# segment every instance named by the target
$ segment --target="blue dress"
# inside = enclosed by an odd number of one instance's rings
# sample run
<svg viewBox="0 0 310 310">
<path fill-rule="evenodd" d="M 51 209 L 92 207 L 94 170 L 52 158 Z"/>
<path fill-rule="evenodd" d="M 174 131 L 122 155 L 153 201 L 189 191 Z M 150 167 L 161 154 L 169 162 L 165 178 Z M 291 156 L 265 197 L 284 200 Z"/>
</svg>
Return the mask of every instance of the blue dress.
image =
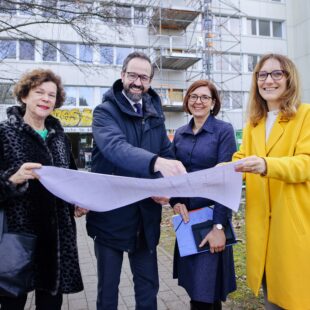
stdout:
<svg viewBox="0 0 310 310">
<path fill-rule="evenodd" d="M 192 300 L 209 303 L 221 300 L 225 301 L 228 294 L 236 289 L 236 285 L 233 255 L 233 247 L 227 247 L 223 252 L 211 254 L 210 252 L 204 252 L 193 256 L 180 257 L 177 245 L 176 243 L 174 259 L 174 270 L 173 274 L 174 278 L 178 278 L 179 285 L 185 288 L 188 294 Z M 220 120 L 217 120 L 214 116 L 210 115 L 199 132 L 195 135 L 192 130 L 193 124 L 193 119 L 186 125 L 179 128 L 176 132 L 173 143 L 176 159 L 180 160 L 184 165 L 188 172 L 192 172 L 213 167 L 217 164 L 223 162 L 231 161 L 232 155 L 236 150 L 236 145 L 233 128 L 230 124 Z M 227 224 L 227 220 L 231 217 L 231 210 L 222 205 L 207 199 L 198 198 L 172 198 L 170 202 L 173 205 L 178 202 L 185 204 L 189 210 L 200 208 L 207 206 L 214 205 L 214 212 L 213 219 L 215 223 Z"/>
</svg>

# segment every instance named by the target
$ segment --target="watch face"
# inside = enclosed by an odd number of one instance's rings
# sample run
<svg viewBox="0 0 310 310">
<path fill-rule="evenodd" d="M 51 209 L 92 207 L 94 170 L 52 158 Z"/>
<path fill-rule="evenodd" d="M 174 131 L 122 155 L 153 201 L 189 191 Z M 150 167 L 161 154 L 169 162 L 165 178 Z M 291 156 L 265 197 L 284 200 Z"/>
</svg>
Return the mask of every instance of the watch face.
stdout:
<svg viewBox="0 0 310 310">
<path fill-rule="evenodd" d="M 217 224 L 215 225 L 217 229 L 222 230 L 223 229 L 223 225 L 221 224 Z"/>
</svg>

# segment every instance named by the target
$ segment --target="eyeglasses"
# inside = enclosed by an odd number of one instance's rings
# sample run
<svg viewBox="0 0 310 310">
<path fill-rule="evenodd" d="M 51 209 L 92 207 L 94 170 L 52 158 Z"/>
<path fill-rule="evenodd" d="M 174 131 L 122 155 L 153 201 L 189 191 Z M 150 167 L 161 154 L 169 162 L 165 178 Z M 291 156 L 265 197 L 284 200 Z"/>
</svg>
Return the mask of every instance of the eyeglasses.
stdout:
<svg viewBox="0 0 310 310">
<path fill-rule="evenodd" d="M 206 103 L 210 102 L 213 98 L 207 95 L 203 95 L 199 96 L 195 94 L 191 94 L 190 96 L 189 94 L 189 102 L 194 103 L 200 98 L 200 100 L 202 103 Z"/>
<path fill-rule="evenodd" d="M 260 81 L 264 81 L 268 78 L 269 74 L 273 80 L 280 80 L 284 77 L 283 76 L 287 74 L 287 71 L 283 70 L 274 70 L 270 72 L 264 71 L 260 71 L 256 73 L 257 79 Z"/>
<path fill-rule="evenodd" d="M 132 72 L 127 72 L 127 77 L 131 82 L 135 81 L 139 78 L 142 83 L 149 83 L 151 79 L 149 76 L 145 75 L 140 75 L 136 73 Z"/>
</svg>

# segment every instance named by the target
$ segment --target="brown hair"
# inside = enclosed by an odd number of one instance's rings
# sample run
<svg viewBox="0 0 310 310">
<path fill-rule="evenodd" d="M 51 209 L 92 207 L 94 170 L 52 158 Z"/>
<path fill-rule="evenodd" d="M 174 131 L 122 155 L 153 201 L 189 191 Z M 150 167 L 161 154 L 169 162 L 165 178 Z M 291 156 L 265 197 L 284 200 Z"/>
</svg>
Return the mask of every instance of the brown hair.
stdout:
<svg viewBox="0 0 310 310">
<path fill-rule="evenodd" d="M 261 96 L 258 89 L 257 80 L 257 74 L 268 59 L 274 59 L 279 61 L 282 71 L 284 69 L 287 80 L 286 90 L 282 95 L 280 99 L 281 101 L 280 110 L 282 114 L 282 118 L 289 119 L 293 118 L 295 116 L 297 109 L 301 102 L 300 95 L 300 86 L 298 72 L 296 67 L 292 61 L 287 57 L 283 55 L 270 53 L 263 56 L 257 64 L 253 73 L 252 77 L 252 81 L 251 88 L 249 96 L 248 111 L 247 111 L 250 124 L 255 127 L 259 122 L 263 118 L 267 115 L 268 110 L 267 103 Z"/>
<path fill-rule="evenodd" d="M 188 108 L 188 100 L 193 91 L 200 87 L 206 87 L 210 90 L 212 99 L 214 104 L 214 108 L 213 109 L 210 113 L 215 116 L 219 113 L 221 107 L 221 103 L 220 99 L 219 94 L 215 86 L 211 81 L 207 80 L 198 80 L 191 84 L 187 91 L 183 101 L 183 110 L 188 113 L 191 114 L 191 113 Z"/>
<path fill-rule="evenodd" d="M 31 71 L 24 74 L 17 83 L 14 88 L 14 94 L 17 99 L 21 105 L 25 108 L 25 103 L 21 100 L 29 95 L 30 90 L 40 85 L 45 82 L 52 82 L 56 84 L 57 90 L 55 108 L 60 108 L 65 100 L 65 93 L 64 89 L 62 85 L 61 78 L 55 74 L 51 70 L 41 69 L 36 69 Z"/>
<path fill-rule="evenodd" d="M 123 73 L 125 73 L 127 69 L 129 62 L 133 59 L 137 58 L 145 60 L 150 63 L 151 68 L 151 72 L 150 77 L 151 81 L 154 75 L 154 67 L 150 59 L 145 53 L 137 51 L 134 52 L 130 53 L 126 58 L 123 63 L 122 70 Z"/>
</svg>

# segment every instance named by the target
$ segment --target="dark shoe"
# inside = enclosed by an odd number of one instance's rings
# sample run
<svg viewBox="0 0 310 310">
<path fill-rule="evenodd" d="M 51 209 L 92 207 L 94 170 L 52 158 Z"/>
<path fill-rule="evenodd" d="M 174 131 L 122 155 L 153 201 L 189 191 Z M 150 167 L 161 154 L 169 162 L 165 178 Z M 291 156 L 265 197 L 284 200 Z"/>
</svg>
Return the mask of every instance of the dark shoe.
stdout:
<svg viewBox="0 0 310 310">
<path fill-rule="evenodd" d="M 190 303 L 190 309 L 193 310 L 221 310 L 222 308 L 221 301 L 218 301 L 214 303 L 207 303 L 196 301 L 191 300 Z"/>
</svg>

